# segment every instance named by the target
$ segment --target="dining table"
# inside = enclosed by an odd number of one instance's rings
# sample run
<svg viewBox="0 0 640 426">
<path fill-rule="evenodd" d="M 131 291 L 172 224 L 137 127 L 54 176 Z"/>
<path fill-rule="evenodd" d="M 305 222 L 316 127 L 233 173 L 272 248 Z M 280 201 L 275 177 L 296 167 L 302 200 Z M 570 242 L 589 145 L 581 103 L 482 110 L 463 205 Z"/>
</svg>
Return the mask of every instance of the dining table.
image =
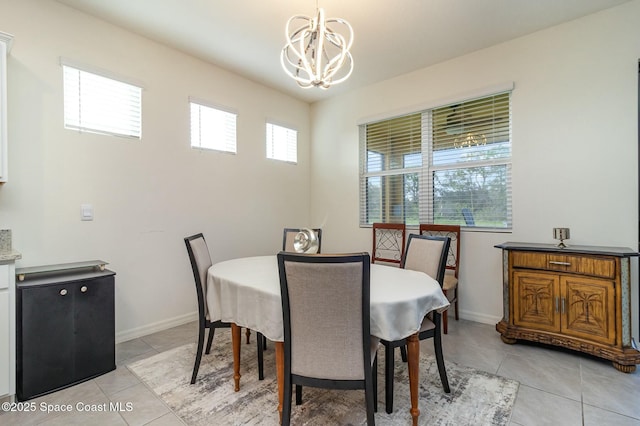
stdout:
<svg viewBox="0 0 640 426">
<path fill-rule="evenodd" d="M 278 388 L 278 410 L 281 417 L 284 397 L 284 339 L 283 316 L 277 255 L 268 255 L 232 259 L 215 263 L 208 269 L 206 302 L 211 321 L 219 320 L 231 323 L 234 371 L 234 390 L 240 391 L 240 366 L 241 326 L 261 333 L 267 338 L 274 342 Z M 374 263 L 370 265 L 370 334 L 383 340 L 394 341 L 406 338 L 411 406 L 410 411 L 413 423 L 417 425 L 420 412 L 418 405 L 419 358 L 420 349 L 418 335 L 422 321 L 427 313 L 436 310 L 442 312 L 450 305 L 436 280 L 422 272 Z"/>
</svg>

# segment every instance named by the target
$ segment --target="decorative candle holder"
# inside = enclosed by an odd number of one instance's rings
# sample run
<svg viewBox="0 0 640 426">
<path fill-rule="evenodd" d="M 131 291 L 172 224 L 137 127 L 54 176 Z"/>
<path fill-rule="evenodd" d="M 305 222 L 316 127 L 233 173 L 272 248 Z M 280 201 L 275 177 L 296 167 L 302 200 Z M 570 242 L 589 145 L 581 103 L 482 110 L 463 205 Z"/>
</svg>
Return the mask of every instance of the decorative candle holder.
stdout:
<svg viewBox="0 0 640 426">
<path fill-rule="evenodd" d="M 316 232 L 312 230 L 307 228 L 303 228 L 295 235 L 294 240 L 294 249 L 297 253 L 301 253 L 314 254 L 318 252 L 319 247 L 319 243 Z"/>
<path fill-rule="evenodd" d="M 557 247 L 563 248 L 567 246 L 563 243 L 565 239 L 570 239 L 570 229 L 568 228 L 553 228 L 553 238 L 561 241 L 560 242 L 557 246 Z"/>
</svg>

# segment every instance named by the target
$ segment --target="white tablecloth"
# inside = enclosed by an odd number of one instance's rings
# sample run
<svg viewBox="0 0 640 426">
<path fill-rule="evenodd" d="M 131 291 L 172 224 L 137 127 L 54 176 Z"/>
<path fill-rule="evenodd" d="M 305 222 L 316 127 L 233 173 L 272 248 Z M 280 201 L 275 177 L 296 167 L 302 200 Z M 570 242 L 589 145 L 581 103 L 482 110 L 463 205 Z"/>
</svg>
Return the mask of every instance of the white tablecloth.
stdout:
<svg viewBox="0 0 640 426">
<path fill-rule="evenodd" d="M 260 256 L 229 260 L 212 265 L 208 271 L 207 286 L 207 298 L 210 320 L 221 320 L 259 331 L 272 341 L 284 341 L 284 336 L 278 265 L 276 256 Z M 425 315 L 432 310 L 444 310 L 450 305 L 436 281 L 424 273 L 371 263 L 370 284 L 370 329 L 372 335 L 391 341 L 407 337 L 417 332 Z"/>
</svg>

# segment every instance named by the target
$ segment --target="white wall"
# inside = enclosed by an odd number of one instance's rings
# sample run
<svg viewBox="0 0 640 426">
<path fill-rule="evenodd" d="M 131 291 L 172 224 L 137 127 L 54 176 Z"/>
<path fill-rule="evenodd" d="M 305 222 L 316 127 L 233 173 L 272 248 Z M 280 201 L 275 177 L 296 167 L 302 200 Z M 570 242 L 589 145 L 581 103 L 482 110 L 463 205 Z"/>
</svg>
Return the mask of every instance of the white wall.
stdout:
<svg viewBox="0 0 640 426">
<path fill-rule="evenodd" d="M 358 227 L 358 121 L 368 117 L 418 109 L 422 105 L 433 105 L 444 99 L 451 101 L 470 93 L 507 82 L 515 82 L 512 98 L 513 150 L 513 233 L 464 232 L 462 236 L 460 284 L 461 317 L 493 324 L 502 317 L 501 254 L 493 245 L 506 241 L 553 242 L 552 227 L 570 227 L 572 244 L 637 247 L 638 243 L 638 61 L 640 54 L 640 0 L 611 9 L 321 102 L 312 106 L 312 222 L 324 221 L 323 250 L 371 250 L 371 229 Z M 636 338 L 638 312 L 637 263 L 633 261 L 633 312 Z"/>
<path fill-rule="evenodd" d="M 214 262 L 239 256 L 276 253 L 281 247 L 283 226 L 301 226 L 309 221 L 310 120 L 309 105 L 52 1 L 24 0 L 0 0 L 0 30 L 15 36 L 8 63 L 9 182 L 0 187 L 0 227 L 13 229 L 13 247 L 24 255 L 17 267 L 95 259 L 107 260 L 116 274 L 116 330 L 119 341 L 195 318 L 195 290 L 183 238 L 197 232 L 205 233 Z M 73 132 L 63 129 L 62 69 L 58 62 L 61 56 L 141 82 L 144 87 L 142 141 Z M 192 150 L 189 144 L 189 95 L 237 110 L 238 155 Z M 269 118 L 298 128 L 298 166 L 265 159 L 265 120 Z M 80 221 L 80 204 L 91 203 L 95 210 L 95 221 Z"/>
<path fill-rule="evenodd" d="M 570 226 L 572 237 L 569 243 L 637 247 L 638 224 L 637 71 L 640 46 L 640 0 L 334 98 L 312 106 L 103 22 L 52 1 L 0 0 L 0 30 L 16 36 L 9 59 L 9 182 L 0 187 L 0 227 L 13 229 L 14 247 L 24 255 L 17 267 L 100 258 L 109 262 L 116 275 L 116 329 L 120 341 L 193 318 L 195 298 L 183 237 L 201 231 L 206 235 L 214 261 L 245 255 L 275 253 L 280 247 L 282 226 L 323 226 L 323 251 L 371 250 L 371 231 L 358 226 L 358 135 L 356 122 L 364 118 L 425 105 L 513 81 L 513 233 L 467 232 L 463 234 L 460 313 L 466 318 L 493 324 L 502 313 L 500 253 L 493 245 L 507 240 L 552 242 L 551 227 Z M 143 85 L 143 139 L 139 141 L 76 133 L 63 129 L 61 56 L 140 81 Z M 189 147 L 188 95 L 225 105 L 238 111 L 238 155 L 194 151 Z M 290 124 L 299 129 L 299 162 L 297 166 L 264 160 L 264 124 L 266 117 Z M 95 209 L 95 221 L 80 222 L 80 204 L 91 203 Z M 634 260 L 633 317 L 638 318 L 637 264 Z"/>
</svg>

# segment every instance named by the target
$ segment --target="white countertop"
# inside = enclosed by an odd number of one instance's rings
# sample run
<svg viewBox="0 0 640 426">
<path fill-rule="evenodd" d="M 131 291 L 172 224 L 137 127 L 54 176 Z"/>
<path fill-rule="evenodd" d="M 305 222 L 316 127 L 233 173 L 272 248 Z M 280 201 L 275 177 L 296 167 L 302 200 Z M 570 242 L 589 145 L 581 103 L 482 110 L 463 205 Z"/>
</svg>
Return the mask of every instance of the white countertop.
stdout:
<svg viewBox="0 0 640 426">
<path fill-rule="evenodd" d="M 0 252 L 0 262 L 11 262 L 22 258 L 22 254 L 14 250 L 10 251 L 4 252 Z"/>
</svg>

